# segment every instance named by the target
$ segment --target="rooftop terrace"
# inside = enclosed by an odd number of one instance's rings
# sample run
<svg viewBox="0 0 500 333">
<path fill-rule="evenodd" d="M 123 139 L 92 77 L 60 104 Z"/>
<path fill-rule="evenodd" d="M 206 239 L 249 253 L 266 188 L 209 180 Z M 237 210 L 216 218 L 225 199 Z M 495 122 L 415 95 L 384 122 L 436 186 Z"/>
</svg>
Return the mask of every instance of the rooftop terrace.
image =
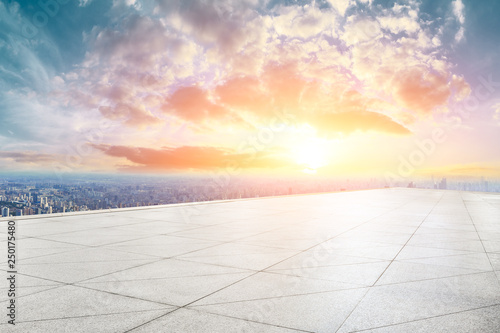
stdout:
<svg viewBox="0 0 500 333">
<path fill-rule="evenodd" d="M 17 242 L 16 325 L 7 324 L 8 289 L 7 272 L 7 219 L 0 219 L 0 271 L 1 332 L 337 332 L 500 332 L 500 195 L 449 191 L 408 189 L 377 190 L 166 206 L 39 218 L 17 218 L 16 223 Z"/>
</svg>

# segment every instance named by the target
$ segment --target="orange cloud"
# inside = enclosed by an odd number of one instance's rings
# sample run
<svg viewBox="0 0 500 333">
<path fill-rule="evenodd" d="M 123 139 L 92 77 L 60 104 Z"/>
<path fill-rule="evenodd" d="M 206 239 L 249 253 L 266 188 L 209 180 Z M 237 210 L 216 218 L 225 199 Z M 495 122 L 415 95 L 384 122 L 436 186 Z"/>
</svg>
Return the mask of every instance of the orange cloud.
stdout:
<svg viewBox="0 0 500 333">
<path fill-rule="evenodd" d="M 186 120 L 197 122 L 207 119 L 217 119 L 229 115 L 230 112 L 226 109 L 209 101 L 207 93 L 198 87 L 182 87 L 174 92 L 167 100 L 167 104 L 162 108 L 165 111 L 173 110 L 176 115 Z"/>
<path fill-rule="evenodd" d="M 230 108 L 236 109 L 239 111 L 246 111 L 264 118 L 272 117 L 272 108 L 286 108 L 287 112 L 298 114 L 303 110 L 311 107 L 311 100 L 325 99 L 326 95 L 320 95 L 317 90 L 318 84 L 315 79 L 306 80 L 300 73 L 295 64 L 280 65 L 274 64 L 266 66 L 264 70 L 260 76 L 256 77 L 245 76 L 241 77 L 234 77 L 224 82 L 215 88 L 215 93 L 219 102 Z"/>
<path fill-rule="evenodd" d="M 317 128 L 321 135 L 326 135 L 335 132 L 351 133 L 357 131 L 367 131 L 371 130 L 401 135 L 405 135 L 411 133 L 407 128 L 394 121 L 389 117 L 375 112 L 363 111 L 349 111 L 347 112 L 334 113 L 318 115 L 312 118 L 312 125 Z"/>
<path fill-rule="evenodd" d="M 246 110 L 254 112 L 265 112 L 270 102 L 270 97 L 264 93 L 263 85 L 259 79 L 255 77 L 239 77 L 231 79 L 216 87 L 215 92 L 221 102 L 229 107 Z"/>
<path fill-rule="evenodd" d="M 402 135 L 411 133 L 408 129 L 396 121 L 389 115 L 383 113 L 390 104 L 379 99 L 367 97 L 355 90 L 337 90 L 326 84 L 322 89 L 320 80 L 308 79 L 301 76 L 293 63 L 285 66 L 268 66 L 260 77 L 242 77 L 229 80 L 218 86 L 215 90 L 218 101 L 227 107 L 257 115 L 264 119 L 273 116 L 271 111 L 273 107 L 283 108 L 289 113 L 295 115 L 299 123 L 307 123 L 318 129 L 323 136 L 338 132 L 351 133 L 357 130 L 364 131 L 372 130 L 376 131 Z"/>
<path fill-rule="evenodd" d="M 422 114 L 428 114 L 432 112 L 435 107 L 445 105 L 450 97 L 451 93 L 446 77 L 441 75 L 430 72 L 425 69 L 414 68 L 400 73 L 394 79 L 396 99 L 400 101 L 402 105 L 409 109 L 416 111 Z"/>
<path fill-rule="evenodd" d="M 272 158 L 267 154 L 262 152 L 253 154 L 249 153 L 237 153 L 228 149 L 213 147 L 185 146 L 176 148 L 170 148 L 156 149 L 139 147 L 102 145 L 92 145 L 97 149 L 109 156 L 126 158 L 127 160 L 136 164 L 136 166 L 129 167 L 130 171 L 136 169 L 141 171 L 148 170 L 152 171 L 173 170 L 183 171 L 193 169 L 202 170 L 231 167 L 236 169 L 267 168 L 286 167 L 288 164 L 276 158 Z"/>
</svg>

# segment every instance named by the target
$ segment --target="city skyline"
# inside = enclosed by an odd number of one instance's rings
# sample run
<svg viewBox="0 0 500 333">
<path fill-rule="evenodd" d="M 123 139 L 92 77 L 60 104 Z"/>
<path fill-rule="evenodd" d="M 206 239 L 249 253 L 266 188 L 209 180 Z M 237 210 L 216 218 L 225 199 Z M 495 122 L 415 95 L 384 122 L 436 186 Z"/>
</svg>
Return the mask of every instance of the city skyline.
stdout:
<svg viewBox="0 0 500 333">
<path fill-rule="evenodd" d="M 303 194 L 328 193 L 388 188 L 392 186 L 383 178 L 371 178 L 365 179 L 341 177 L 270 177 L 236 177 L 226 178 L 188 175 L 178 176 L 142 176 L 81 174 L 61 179 L 53 175 L 28 175 L 8 176 L 0 174 L 0 208 L 2 217 L 67 213 L 172 204 L 281 196 Z M 391 184 L 395 187 L 484 192 L 500 192 L 500 181 L 482 178 L 455 178 L 415 177 L 403 183 Z"/>
<path fill-rule="evenodd" d="M 61 176 L 79 173 L 158 173 L 162 174 L 207 173 L 257 175 L 374 176 L 406 184 L 414 177 L 441 177 L 468 176 L 500 178 L 500 75 L 498 35 L 500 4 L 491 0 L 476 4 L 467 0 L 417 1 L 336 0 L 312 1 L 201 1 L 155 0 L 74 1 L 48 0 L 35 4 L 25 1 L 0 1 L 0 74 L 0 171 L 5 172 L 46 172 Z"/>
</svg>

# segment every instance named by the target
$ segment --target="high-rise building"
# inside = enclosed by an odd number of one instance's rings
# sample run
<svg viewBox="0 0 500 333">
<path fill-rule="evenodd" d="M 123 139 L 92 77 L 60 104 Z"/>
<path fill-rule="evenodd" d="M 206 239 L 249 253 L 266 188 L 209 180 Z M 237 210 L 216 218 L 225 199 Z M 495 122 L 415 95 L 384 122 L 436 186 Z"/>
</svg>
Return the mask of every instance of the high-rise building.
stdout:
<svg viewBox="0 0 500 333">
<path fill-rule="evenodd" d="M 9 209 L 8 207 L 4 207 L 3 209 L 2 207 L 2 217 L 8 217 L 9 215 Z"/>
<path fill-rule="evenodd" d="M 446 178 L 442 178 L 441 182 L 439 184 L 439 189 L 447 189 L 447 182 Z"/>
</svg>

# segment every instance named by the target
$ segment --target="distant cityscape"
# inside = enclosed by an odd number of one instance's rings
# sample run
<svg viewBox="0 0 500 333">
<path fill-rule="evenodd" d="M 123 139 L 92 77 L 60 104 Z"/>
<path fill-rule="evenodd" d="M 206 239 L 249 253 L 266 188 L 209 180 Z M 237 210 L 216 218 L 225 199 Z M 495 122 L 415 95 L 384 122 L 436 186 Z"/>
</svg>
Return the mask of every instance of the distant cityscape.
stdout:
<svg viewBox="0 0 500 333">
<path fill-rule="evenodd" d="M 486 192 L 500 192 L 500 180 L 474 179 L 423 178 L 388 185 L 383 179 L 372 178 L 366 179 L 335 179 L 315 177 L 292 178 L 252 177 L 236 177 L 170 176 L 166 177 L 154 176 L 132 176 L 76 175 L 62 181 L 53 177 L 42 175 L 31 175 L 5 176 L 0 175 L 0 204 L 2 217 L 60 213 L 169 204 L 287 195 L 313 193 L 333 192 L 392 187 L 428 188 Z"/>
</svg>

